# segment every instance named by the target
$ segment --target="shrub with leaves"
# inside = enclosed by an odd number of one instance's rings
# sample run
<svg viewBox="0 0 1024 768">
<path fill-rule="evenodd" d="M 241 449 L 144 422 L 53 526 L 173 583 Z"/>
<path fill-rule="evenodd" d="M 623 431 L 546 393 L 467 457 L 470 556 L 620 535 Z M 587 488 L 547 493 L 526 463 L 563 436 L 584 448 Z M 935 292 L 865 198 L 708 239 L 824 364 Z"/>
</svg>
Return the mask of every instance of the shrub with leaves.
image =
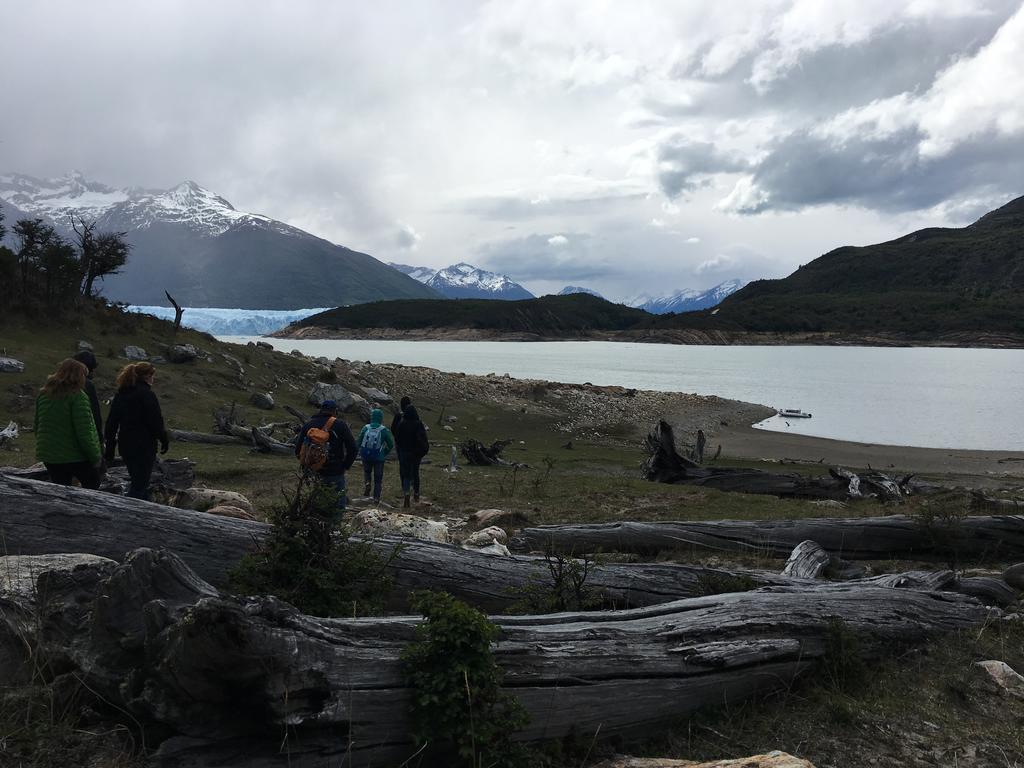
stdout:
<svg viewBox="0 0 1024 768">
<path fill-rule="evenodd" d="M 397 553 L 397 548 L 386 558 L 379 555 L 370 544 L 351 540 L 347 529 L 340 522 L 337 491 L 303 474 L 298 480 L 294 493 L 286 496 L 284 504 L 274 509 L 269 519 L 273 527 L 261 550 L 243 558 L 231 573 L 232 587 L 241 594 L 270 594 L 290 603 L 306 614 L 319 616 L 346 616 L 376 614 L 382 611 L 391 584 L 385 568 Z"/>
<path fill-rule="evenodd" d="M 587 584 L 588 577 L 599 567 L 598 560 L 589 554 L 579 558 L 554 552 L 549 549 L 545 554 L 546 575 L 533 574 L 524 586 L 510 590 L 517 598 L 508 612 L 519 614 L 541 614 L 558 612 L 595 610 L 605 607 L 611 607 L 611 601 L 602 591 Z"/>
<path fill-rule="evenodd" d="M 491 646 L 499 630 L 485 615 L 443 592 L 417 592 L 411 597 L 414 608 L 423 614 L 425 621 L 417 627 L 417 639 L 401 654 L 406 680 L 412 689 L 412 736 L 422 746 L 430 764 L 470 766 L 474 768 L 514 768 L 531 764 L 527 748 L 512 741 L 512 735 L 529 721 L 526 712 L 514 698 L 501 690 L 502 674 L 494 659 Z"/>
</svg>

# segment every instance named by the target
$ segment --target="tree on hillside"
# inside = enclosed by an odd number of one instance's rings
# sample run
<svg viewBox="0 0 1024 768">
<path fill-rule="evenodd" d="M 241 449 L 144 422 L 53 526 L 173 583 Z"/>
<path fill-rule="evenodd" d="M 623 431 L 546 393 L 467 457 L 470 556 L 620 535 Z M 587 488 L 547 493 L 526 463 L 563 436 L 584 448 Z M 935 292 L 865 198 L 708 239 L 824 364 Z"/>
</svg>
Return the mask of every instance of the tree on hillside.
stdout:
<svg viewBox="0 0 1024 768">
<path fill-rule="evenodd" d="M 127 232 L 110 232 L 96 233 L 96 221 L 88 222 L 82 217 L 72 217 L 72 227 L 76 234 L 81 278 L 81 295 L 92 296 L 96 280 L 102 280 L 107 276 L 117 274 L 127 261 L 131 246 L 125 239 Z"/>
<path fill-rule="evenodd" d="M 14 235 L 18 242 L 17 259 L 17 265 L 21 279 L 21 290 L 23 295 L 28 295 L 30 278 L 38 270 L 41 253 L 56 236 L 55 229 L 38 218 L 30 219 L 26 218 L 18 220 L 12 229 Z"/>
<path fill-rule="evenodd" d="M 79 263 L 73 246 L 59 236 L 56 236 L 42 248 L 39 254 L 38 265 L 43 277 L 46 302 L 52 304 L 57 300 L 77 293 L 80 280 Z"/>
</svg>

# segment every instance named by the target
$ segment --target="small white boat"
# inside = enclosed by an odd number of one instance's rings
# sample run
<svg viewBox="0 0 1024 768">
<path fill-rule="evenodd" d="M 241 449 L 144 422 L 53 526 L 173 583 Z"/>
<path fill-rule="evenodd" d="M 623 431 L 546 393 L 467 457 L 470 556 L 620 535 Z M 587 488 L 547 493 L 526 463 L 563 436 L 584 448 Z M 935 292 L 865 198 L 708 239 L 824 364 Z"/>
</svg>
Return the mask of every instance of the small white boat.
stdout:
<svg viewBox="0 0 1024 768">
<path fill-rule="evenodd" d="M 777 415 L 786 418 L 811 418 L 813 414 L 797 409 L 777 409 Z"/>
</svg>

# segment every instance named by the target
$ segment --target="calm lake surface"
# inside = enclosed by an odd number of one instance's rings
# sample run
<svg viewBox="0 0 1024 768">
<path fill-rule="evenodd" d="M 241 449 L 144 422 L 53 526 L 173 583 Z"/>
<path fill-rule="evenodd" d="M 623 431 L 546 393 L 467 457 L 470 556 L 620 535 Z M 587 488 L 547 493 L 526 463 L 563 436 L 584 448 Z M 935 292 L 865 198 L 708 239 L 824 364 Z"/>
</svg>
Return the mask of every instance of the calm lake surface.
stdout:
<svg viewBox="0 0 1024 768">
<path fill-rule="evenodd" d="M 714 395 L 781 408 L 799 408 L 814 415 L 809 419 L 770 418 L 756 427 L 868 443 L 942 448 L 1024 450 L 1024 350 L 783 346 L 696 346 L 601 342 L 461 342 L 261 339 L 283 351 L 298 349 L 307 355 L 423 366 L 468 374 L 507 373 L 514 377 Z M 260 337 L 222 337 L 226 341 L 243 343 Z"/>
</svg>

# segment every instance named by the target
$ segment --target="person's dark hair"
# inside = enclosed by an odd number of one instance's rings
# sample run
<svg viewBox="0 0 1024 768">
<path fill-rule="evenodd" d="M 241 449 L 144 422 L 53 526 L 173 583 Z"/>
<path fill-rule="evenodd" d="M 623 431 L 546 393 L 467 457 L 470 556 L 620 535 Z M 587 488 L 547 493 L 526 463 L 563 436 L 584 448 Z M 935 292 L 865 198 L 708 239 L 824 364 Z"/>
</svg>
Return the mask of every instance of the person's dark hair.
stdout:
<svg viewBox="0 0 1024 768">
<path fill-rule="evenodd" d="M 74 355 L 73 359 L 85 365 L 91 374 L 98 366 L 98 362 L 94 353 L 89 350 L 81 350 Z"/>
<path fill-rule="evenodd" d="M 404 409 L 412 404 L 411 398 L 407 396 L 403 396 L 400 401 L 400 409 L 404 411 Z"/>
</svg>

